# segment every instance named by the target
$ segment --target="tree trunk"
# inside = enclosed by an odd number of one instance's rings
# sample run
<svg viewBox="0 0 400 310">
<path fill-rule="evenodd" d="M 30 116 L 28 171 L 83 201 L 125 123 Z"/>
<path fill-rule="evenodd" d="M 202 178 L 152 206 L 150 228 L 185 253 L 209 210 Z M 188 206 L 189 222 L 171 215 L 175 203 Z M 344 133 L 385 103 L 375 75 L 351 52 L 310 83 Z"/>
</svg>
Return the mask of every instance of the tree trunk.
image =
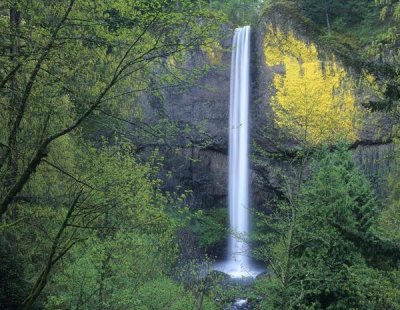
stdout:
<svg viewBox="0 0 400 310">
<path fill-rule="evenodd" d="M 70 206 L 67 213 L 65 218 L 56 236 L 53 241 L 52 245 L 47 261 L 46 265 L 39 276 L 34 285 L 30 293 L 26 299 L 22 302 L 21 309 L 24 310 L 30 309 L 39 296 L 46 285 L 48 280 L 48 277 L 52 268 L 59 259 L 65 255 L 68 251 L 76 242 L 73 242 L 69 245 L 64 248 L 61 252 L 56 255 L 61 238 L 76 207 L 81 196 L 82 192 L 80 192 L 74 200 Z"/>
<path fill-rule="evenodd" d="M 329 33 L 331 32 L 331 28 L 329 16 L 329 5 L 327 1 L 328 0 L 325 0 L 325 13 L 327 28 Z"/>
<path fill-rule="evenodd" d="M 10 25 L 9 23 L 10 31 L 10 49 L 11 61 L 14 67 L 18 66 L 20 21 L 20 13 L 17 9 L 16 3 L 14 1 L 9 11 Z M 15 152 L 15 143 L 11 144 L 7 141 L 7 146 L 1 155 L 0 160 L 0 169 L 4 164 L 7 167 L 5 172 L 3 185 L 7 190 L 14 183 L 17 173 L 17 160 Z M 9 80 L 11 83 L 11 94 L 8 114 L 8 128 L 13 128 L 13 121 L 18 110 L 18 88 L 16 75 L 12 74 Z M 7 82 L 6 78 L 5 82 Z"/>
<path fill-rule="evenodd" d="M 105 305 L 106 293 L 105 281 L 109 275 L 109 263 L 111 258 L 111 254 L 107 252 L 102 262 L 102 267 L 99 282 L 99 310 L 101 310 L 106 309 Z M 108 207 L 104 215 L 103 223 L 103 227 L 108 227 L 109 225 L 109 216 Z M 106 231 L 104 230 L 100 230 L 99 233 L 99 239 L 103 242 L 106 238 Z"/>
</svg>

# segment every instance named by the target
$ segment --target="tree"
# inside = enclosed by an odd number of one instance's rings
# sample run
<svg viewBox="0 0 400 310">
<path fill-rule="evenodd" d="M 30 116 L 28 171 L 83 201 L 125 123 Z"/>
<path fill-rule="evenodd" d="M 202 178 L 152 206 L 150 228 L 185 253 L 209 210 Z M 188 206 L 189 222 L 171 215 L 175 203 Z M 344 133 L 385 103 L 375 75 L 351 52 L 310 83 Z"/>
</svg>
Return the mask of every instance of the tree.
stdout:
<svg viewBox="0 0 400 310">
<path fill-rule="evenodd" d="M 348 27 L 358 23 L 363 20 L 370 4 L 368 0 L 353 0 L 349 1 L 339 0 L 325 0 L 321 1 L 313 0 L 295 0 L 296 3 L 305 15 L 318 25 L 325 26 L 329 32 L 333 29 L 338 31 L 337 26 L 341 26 L 339 30 L 344 30 L 344 26 Z"/>
<path fill-rule="evenodd" d="M 373 111 L 396 111 L 400 97 L 398 63 L 396 52 L 399 46 L 398 34 L 399 30 L 399 14 L 400 6 L 398 1 L 386 1 L 382 0 L 371 1 L 363 0 L 341 1 L 325 1 L 301 0 L 296 2 L 304 15 L 308 17 L 316 24 L 323 27 L 321 33 L 320 41 L 329 49 L 334 50 L 336 54 L 363 77 L 374 76 L 374 82 L 372 86 L 378 90 L 374 98 L 365 102 L 364 105 Z"/>
<path fill-rule="evenodd" d="M 366 72 L 375 78 L 370 81 L 372 86 L 376 91 L 378 99 L 369 100 L 365 105 L 373 111 L 379 111 L 394 112 L 398 120 L 398 106 L 400 98 L 400 74 L 398 69 L 399 65 L 398 57 L 396 55 L 400 42 L 398 38 L 400 26 L 400 3 L 397 1 L 383 1 L 379 0 L 374 1 L 380 10 L 380 22 L 385 24 L 384 28 L 368 47 L 364 56 L 367 60 L 365 66 Z"/>
<path fill-rule="evenodd" d="M 31 208 L 25 208 L 23 203 L 18 204 L 19 222 L 8 228 L 8 232 L 16 240 L 12 247 L 13 251 L 24 253 L 19 272 L 30 288 L 25 293 L 21 308 L 30 308 L 35 304 L 44 306 L 48 301 L 53 307 L 79 305 L 84 300 L 93 307 L 107 307 L 117 303 L 129 305 L 132 299 L 127 300 L 122 292 L 132 295 L 146 282 L 169 273 L 177 254 L 177 248 L 174 244 L 174 234 L 179 225 L 168 212 L 168 208 L 178 203 L 160 192 L 160 182 L 155 176 L 157 172 L 155 163 L 140 163 L 131 157 L 131 146 L 126 144 L 117 146 L 90 147 L 87 143 L 83 144 L 75 144 L 74 148 L 62 149 L 51 154 L 47 160 L 56 163 L 61 157 L 64 161 L 63 166 L 58 168 L 41 166 L 24 192 L 25 197 L 35 197 L 34 202 L 30 201 Z M 75 179 L 65 174 L 67 170 L 75 175 Z M 75 156 L 80 156 L 80 161 L 70 159 Z M 13 280 L 6 284 L 13 286 Z M 69 292 L 69 297 L 62 293 Z M 117 294 L 121 290 L 121 295 Z"/>
<path fill-rule="evenodd" d="M 209 0 L 210 7 L 225 11 L 229 18 L 229 20 L 238 26 L 243 26 L 247 24 L 253 24 L 257 18 L 261 10 L 264 0 Z"/>
<path fill-rule="evenodd" d="M 9 4 L 11 12 L 17 10 L 18 24 L 11 18 L 16 14 L 11 14 L 10 27 L 7 28 L 3 18 L 3 26 L 10 38 L 3 42 L 3 48 L 7 49 L 18 41 L 18 54 L 14 52 L 6 54 L 1 60 L 4 65 L 1 74 L 1 104 L 6 108 L 1 111 L 2 122 L 5 126 L 1 133 L 0 171 L 1 175 L 0 212 L 2 216 L 6 213 L 15 198 L 25 186 L 34 172 L 48 154 L 55 141 L 65 135 L 73 133 L 89 118 L 96 114 L 100 108 L 106 110 L 133 97 L 128 95 L 145 89 L 148 84 L 148 71 L 160 59 L 199 46 L 205 39 L 209 39 L 215 28 L 208 22 L 218 20 L 218 15 L 204 9 L 200 9 L 189 1 L 182 1 L 179 8 L 168 1 L 133 1 L 129 5 L 123 1 L 116 1 L 110 4 L 71 0 L 67 6 L 60 3 L 49 5 L 45 2 Z M 24 143 L 27 136 L 32 143 Z"/>
<path fill-rule="evenodd" d="M 271 104 L 274 114 L 275 122 L 278 127 L 285 130 L 294 138 L 305 145 L 312 146 L 327 142 L 333 143 L 343 139 L 350 141 L 355 141 L 357 133 L 357 111 L 354 96 L 351 90 L 351 81 L 347 76 L 346 71 L 337 64 L 334 58 L 330 61 L 320 60 L 320 56 L 315 45 L 306 43 L 296 38 L 294 34 L 290 33 L 285 34 L 278 29 L 270 27 L 264 39 L 264 49 L 266 62 L 269 67 L 280 66 L 285 71 L 276 73 L 274 79 L 274 87 L 275 93 L 272 97 Z"/>
<path fill-rule="evenodd" d="M 266 243 L 257 251 L 272 267 L 274 274 L 260 283 L 260 287 L 269 296 L 265 302 L 272 308 L 299 309 L 313 308 L 336 309 L 361 308 L 377 308 L 394 309 L 399 306 L 398 291 L 398 274 L 396 253 L 386 255 L 382 264 L 376 262 L 382 258 L 380 254 L 386 246 L 373 234 L 373 226 L 378 217 L 377 203 L 369 183 L 355 166 L 348 151 L 341 149 L 330 154 L 325 152 L 319 160 L 314 162 L 313 175 L 309 182 L 301 189 L 297 203 L 292 209 L 287 207 L 288 201 L 278 205 L 270 220 L 263 223 L 265 233 L 261 239 Z M 294 207 L 296 217 L 290 216 Z M 386 283 L 382 287 L 379 283 Z"/>
<path fill-rule="evenodd" d="M 67 2 L 32 1 L 11 1 L 2 7 L 0 13 L 1 36 L 0 101 L 0 228 L 5 231 L 5 244 L 9 244 L 10 252 L 22 253 L 20 262 L 13 265 L 7 259 L 4 265 L 17 269 L 15 282 L 8 281 L 1 288 L 1 297 L 22 278 L 30 289 L 23 292 L 23 299 L 14 302 L 23 308 L 42 307 L 47 303 L 80 305 L 87 299 L 95 307 L 104 307 L 113 296 L 119 296 L 122 303 L 129 304 L 122 292 L 133 294 L 146 282 L 169 272 L 177 250 L 173 243 L 173 236 L 177 223 L 172 219 L 178 212 L 165 209 L 177 203 L 160 192 L 160 183 L 154 169 L 160 165 L 159 161 L 138 161 L 136 150 L 118 130 L 116 121 L 125 120 L 138 108 L 134 98 L 144 90 L 153 91 L 155 76 L 158 71 L 161 86 L 166 87 L 180 83 L 179 76 L 164 72 L 178 73 L 176 66 L 169 66 L 168 57 L 183 58 L 206 42 L 211 43 L 217 34 L 221 15 L 189 1 L 180 1 L 179 6 L 173 1 L 114 1 L 107 3 L 100 1 L 71 0 Z M 83 284 L 85 279 L 79 277 L 87 266 L 95 277 L 86 290 L 74 286 L 75 294 L 64 304 L 61 292 L 71 270 L 77 271 L 78 283 Z M 156 135 L 160 133 L 142 123 L 131 121 L 138 129 Z M 92 125 L 100 122 L 104 132 L 94 134 L 89 130 Z M 88 266 L 87 261 L 95 258 L 97 249 L 101 255 L 100 263 Z M 61 291 L 53 291 L 47 286 L 49 282 Z M 141 264 L 144 270 L 140 273 L 136 264 Z M 1 274 L 9 278 L 7 272 L 1 269 Z M 126 251 L 126 247 L 133 247 L 131 252 Z M 124 258 L 126 265 L 119 263 Z M 110 283 L 118 283 L 115 288 Z"/>
</svg>

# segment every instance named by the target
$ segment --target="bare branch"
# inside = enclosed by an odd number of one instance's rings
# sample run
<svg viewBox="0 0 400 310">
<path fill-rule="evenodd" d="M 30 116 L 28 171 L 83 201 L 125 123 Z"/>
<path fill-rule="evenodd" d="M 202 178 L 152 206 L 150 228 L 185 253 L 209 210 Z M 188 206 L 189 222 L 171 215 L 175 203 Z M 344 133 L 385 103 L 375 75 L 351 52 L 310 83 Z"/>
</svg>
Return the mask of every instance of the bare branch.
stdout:
<svg viewBox="0 0 400 310">
<path fill-rule="evenodd" d="M 90 188 L 91 189 L 96 191 L 100 191 L 101 190 L 97 189 L 91 185 L 81 180 L 80 180 L 69 173 L 65 170 L 58 166 L 57 166 L 54 164 L 45 159 L 43 159 L 43 162 L 47 163 L 50 166 L 54 168 L 63 174 L 67 176 L 72 179 L 78 183 L 79 183 L 85 186 Z"/>
<path fill-rule="evenodd" d="M 0 85 L 0 89 L 4 88 L 6 84 L 14 75 L 19 69 L 22 65 L 21 63 L 18 63 L 7 75 L 1 82 Z"/>
</svg>

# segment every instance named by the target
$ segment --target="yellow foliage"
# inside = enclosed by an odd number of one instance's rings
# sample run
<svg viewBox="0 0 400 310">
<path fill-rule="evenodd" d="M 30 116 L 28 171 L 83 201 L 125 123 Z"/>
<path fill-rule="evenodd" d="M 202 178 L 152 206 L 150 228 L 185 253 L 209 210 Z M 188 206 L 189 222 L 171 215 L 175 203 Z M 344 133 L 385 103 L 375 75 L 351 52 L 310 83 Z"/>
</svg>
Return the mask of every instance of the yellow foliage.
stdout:
<svg viewBox="0 0 400 310">
<path fill-rule="evenodd" d="M 206 53 L 212 65 L 215 65 L 221 62 L 222 58 L 222 48 L 220 43 L 216 41 L 210 41 L 205 44 L 201 46 L 202 51 Z"/>
<path fill-rule="evenodd" d="M 172 55 L 168 57 L 167 58 L 167 62 L 169 66 L 174 67 L 176 66 L 176 62 L 173 56 Z"/>
<path fill-rule="evenodd" d="M 290 33 L 285 34 L 280 31 L 270 28 L 265 37 L 264 44 L 265 59 L 268 66 L 280 66 L 284 67 L 284 72 L 276 73 L 274 77 L 275 93 L 271 100 L 271 106 L 274 112 L 276 125 L 287 130 L 297 140 L 309 145 L 316 145 L 322 143 L 334 143 L 340 140 L 352 141 L 356 139 L 356 115 L 355 99 L 351 89 L 352 83 L 345 70 L 338 65 L 335 60 L 329 61 L 320 61 L 318 51 L 314 44 L 307 44 Z"/>
<path fill-rule="evenodd" d="M 362 75 L 365 80 L 368 84 L 369 88 L 375 92 L 375 95 L 378 95 L 380 92 L 380 88 L 377 82 L 375 77 L 371 74 L 366 71 L 363 71 L 363 75 Z"/>
</svg>

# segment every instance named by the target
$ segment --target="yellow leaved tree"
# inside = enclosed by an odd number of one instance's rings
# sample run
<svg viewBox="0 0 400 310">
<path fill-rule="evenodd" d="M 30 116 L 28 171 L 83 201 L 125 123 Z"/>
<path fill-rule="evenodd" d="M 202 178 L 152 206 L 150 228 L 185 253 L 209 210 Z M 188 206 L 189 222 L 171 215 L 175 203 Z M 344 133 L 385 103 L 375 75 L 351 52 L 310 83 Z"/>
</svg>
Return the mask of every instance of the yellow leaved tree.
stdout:
<svg viewBox="0 0 400 310">
<path fill-rule="evenodd" d="M 334 59 L 330 61 L 321 61 L 316 46 L 312 44 L 308 44 L 297 38 L 291 33 L 284 33 L 271 27 L 264 38 L 264 49 L 266 62 L 269 67 L 278 66 L 284 68 L 274 75 L 275 94 L 271 97 L 271 106 L 274 112 L 275 122 L 278 127 L 286 130 L 292 137 L 308 146 L 313 146 L 323 143 L 328 143 L 332 144 L 341 140 L 354 141 L 356 137 L 357 117 L 357 110 L 355 106 L 355 100 L 352 90 L 352 83 L 346 72 Z"/>
</svg>

